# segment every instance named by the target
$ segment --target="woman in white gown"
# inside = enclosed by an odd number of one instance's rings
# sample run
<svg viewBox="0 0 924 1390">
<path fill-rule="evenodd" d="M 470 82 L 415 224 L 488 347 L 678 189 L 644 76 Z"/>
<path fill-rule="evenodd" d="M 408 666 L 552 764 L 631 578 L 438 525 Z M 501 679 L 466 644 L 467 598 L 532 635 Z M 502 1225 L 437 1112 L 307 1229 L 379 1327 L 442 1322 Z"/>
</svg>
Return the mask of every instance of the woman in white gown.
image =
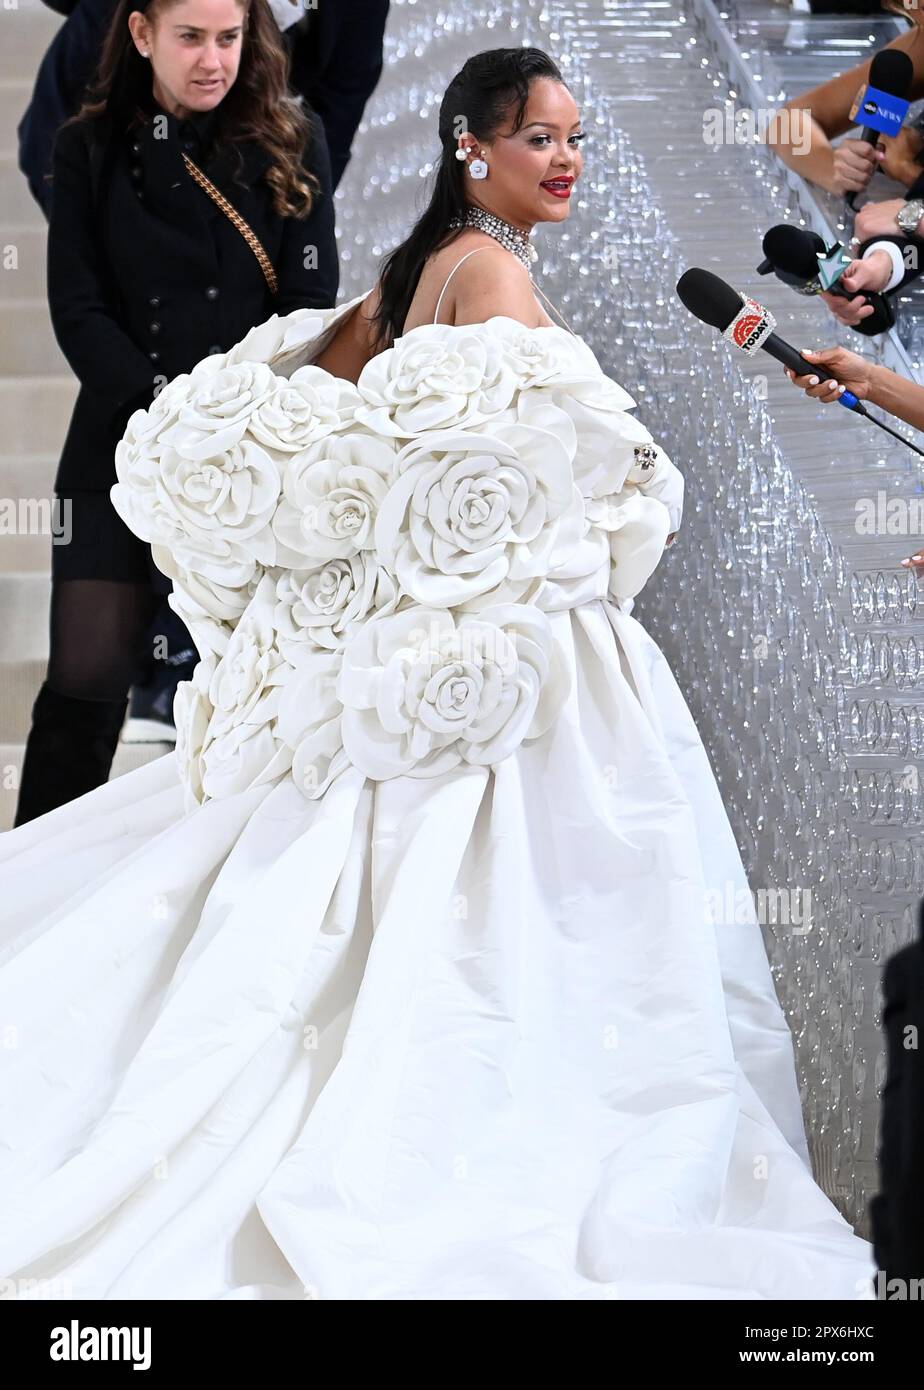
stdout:
<svg viewBox="0 0 924 1390">
<path fill-rule="evenodd" d="M 748 887 L 712 772 L 686 706 L 660 652 L 629 611 L 680 520 L 681 478 L 587 346 L 543 315 L 526 271 L 530 227 L 566 218 L 569 202 L 541 184 L 581 172 L 577 109 L 554 64 L 535 49 L 509 49 L 472 58 L 448 89 L 439 120 L 443 153 L 432 203 L 371 293 L 334 309 L 274 316 L 223 357 L 210 357 L 134 415 L 119 448 L 114 504 L 176 583 L 173 599 L 203 657 L 177 698 L 178 750 L 0 838 L 0 899 L 3 905 L 0 1271 L 17 1297 L 343 1299 L 849 1298 L 867 1295 L 871 1252 L 812 1180 L 789 1036 L 757 924 L 714 921 L 707 904 Z M 405 329 L 381 352 L 361 351 L 371 308 Z M 452 202 L 466 225 L 447 241 Z M 465 247 L 467 259 L 428 315 Z"/>
</svg>

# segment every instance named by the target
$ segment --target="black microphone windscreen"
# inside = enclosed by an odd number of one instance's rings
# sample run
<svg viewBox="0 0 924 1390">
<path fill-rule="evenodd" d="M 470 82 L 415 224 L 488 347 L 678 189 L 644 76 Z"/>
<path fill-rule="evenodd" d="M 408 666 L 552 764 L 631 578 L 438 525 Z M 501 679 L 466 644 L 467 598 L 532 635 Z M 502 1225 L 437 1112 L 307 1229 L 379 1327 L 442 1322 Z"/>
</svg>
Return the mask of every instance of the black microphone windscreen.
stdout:
<svg viewBox="0 0 924 1390">
<path fill-rule="evenodd" d="M 887 47 L 876 53 L 871 62 L 870 69 L 869 84 L 882 91 L 904 98 L 912 84 L 914 71 L 913 64 L 908 54 L 900 50 Z"/>
<path fill-rule="evenodd" d="M 719 277 L 706 269 L 692 268 L 683 273 L 677 283 L 677 293 L 682 303 L 691 313 L 702 321 L 723 332 L 741 308 L 743 300 L 740 294 Z"/>
<path fill-rule="evenodd" d="M 771 260 L 775 269 L 809 280 L 818 275 L 818 261 L 816 252 L 824 252 L 826 248 L 822 238 L 815 232 L 788 224 L 780 224 L 769 229 L 762 240 L 764 255 Z"/>
</svg>

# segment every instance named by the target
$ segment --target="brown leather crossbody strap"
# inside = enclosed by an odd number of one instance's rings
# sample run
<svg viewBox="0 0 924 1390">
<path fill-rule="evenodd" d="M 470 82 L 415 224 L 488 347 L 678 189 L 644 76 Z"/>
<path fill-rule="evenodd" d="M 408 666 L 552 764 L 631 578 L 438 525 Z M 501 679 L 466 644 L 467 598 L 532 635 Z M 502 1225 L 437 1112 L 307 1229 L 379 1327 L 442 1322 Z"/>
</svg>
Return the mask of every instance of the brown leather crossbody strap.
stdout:
<svg viewBox="0 0 924 1390">
<path fill-rule="evenodd" d="M 249 225 L 220 191 L 184 152 L 183 157 L 190 174 L 225 214 L 245 239 L 256 257 L 272 294 L 278 294 L 278 282 L 274 268 L 261 242 Z"/>
</svg>

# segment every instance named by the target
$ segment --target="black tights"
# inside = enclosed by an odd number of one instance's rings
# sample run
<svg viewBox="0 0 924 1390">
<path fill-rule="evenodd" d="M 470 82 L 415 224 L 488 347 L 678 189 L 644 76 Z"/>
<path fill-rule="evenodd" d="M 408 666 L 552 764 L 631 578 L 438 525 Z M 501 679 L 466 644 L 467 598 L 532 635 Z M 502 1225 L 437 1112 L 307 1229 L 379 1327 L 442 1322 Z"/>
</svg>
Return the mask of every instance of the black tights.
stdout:
<svg viewBox="0 0 924 1390">
<path fill-rule="evenodd" d="M 124 701 L 145 657 L 145 637 L 152 620 L 165 598 L 146 583 L 93 579 L 68 579 L 52 583 L 50 623 L 50 652 L 46 684 L 59 694 L 94 701 Z"/>
<path fill-rule="evenodd" d="M 52 580 L 49 666 L 33 708 L 31 727 L 26 745 L 15 824 L 20 826 L 88 793 L 108 780 L 127 706 L 129 690 L 143 664 L 150 624 L 164 597 L 146 582 L 91 579 Z"/>
</svg>

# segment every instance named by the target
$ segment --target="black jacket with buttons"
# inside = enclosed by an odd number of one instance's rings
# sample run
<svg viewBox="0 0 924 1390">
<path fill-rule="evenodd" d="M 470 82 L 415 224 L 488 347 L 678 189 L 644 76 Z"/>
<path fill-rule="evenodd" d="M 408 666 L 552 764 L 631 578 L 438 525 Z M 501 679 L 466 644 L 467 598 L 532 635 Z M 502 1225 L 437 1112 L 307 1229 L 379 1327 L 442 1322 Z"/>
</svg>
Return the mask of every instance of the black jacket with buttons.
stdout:
<svg viewBox="0 0 924 1390">
<path fill-rule="evenodd" d="M 149 405 L 160 387 L 213 352 L 228 350 L 255 325 L 300 307 L 332 307 L 340 284 L 329 157 L 321 123 L 312 114 L 312 134 L 301 161 L 322 185 L 311 212 L 305 218 L 279 217 L 263 175 L 272 157 L 253 141 L 237 141 L 245 162 L 237 182 L 234 156 L 212 148 L 220 108 L 179 121 L 152 102 L 149 114 L 162 118 L 106 141 L 101 121 L 86 121 L 62 127 L 55 140 L 47 271 L 49 305 L 55 337 L 81 384 L 54 483 L 57 491 L 106 490 L 115 482 L 114 450 L 134 409 Z M 272 296 L 255 254 L 235 226 L 191 176 L 183 160 L 183 147 L 251 227 L 264 246 L 278 278 L 278 295 Z"/>
</svg>

